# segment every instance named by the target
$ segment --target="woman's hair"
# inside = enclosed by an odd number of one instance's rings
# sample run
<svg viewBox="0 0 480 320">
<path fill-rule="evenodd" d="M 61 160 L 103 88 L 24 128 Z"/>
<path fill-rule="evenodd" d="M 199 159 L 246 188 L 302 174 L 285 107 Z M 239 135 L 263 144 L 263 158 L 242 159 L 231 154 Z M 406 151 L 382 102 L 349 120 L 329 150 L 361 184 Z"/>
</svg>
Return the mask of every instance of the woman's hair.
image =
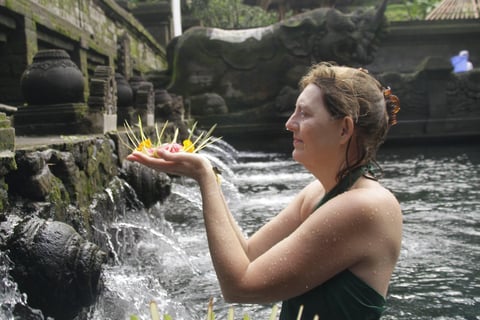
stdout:
<svg viewBox="0 0 480 320">
<path fill-rule="evenodd" d="M 309 71 L 300 81 L 300 88 L 304 89 L 308 84 L 316 84 L 322 91 L 325 105 L 330 114 L 337 119 L 349 116 L 353 119 L 356 133 L 352 136 L 356 139 L 358 153 L 354 163 L 350 163 L 348 156 L 351 140 L 348 145 L 346 155 L 346 167 L 339 172 L 337 178 L 340 179 L 353 169 L 361 165 L 374 164 L 379 168 L 376 162 L 376 154 L 379 147 L 384 141 L 390 126 L 396 124 L 396 114 L 399 110 L 399 99 L 391 94 L 390 88 L 385 88 L 363 68 L 358 69 L 336 65 L 332 63 L 322 62 L 311 67 Z"/>
</svg>

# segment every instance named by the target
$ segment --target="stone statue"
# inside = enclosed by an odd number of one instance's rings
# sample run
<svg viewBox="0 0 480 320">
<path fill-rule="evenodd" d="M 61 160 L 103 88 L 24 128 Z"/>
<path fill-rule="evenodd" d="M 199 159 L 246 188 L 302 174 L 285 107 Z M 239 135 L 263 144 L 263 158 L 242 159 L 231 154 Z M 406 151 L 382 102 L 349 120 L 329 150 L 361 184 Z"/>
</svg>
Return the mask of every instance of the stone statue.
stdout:
<svg viewBox="0 0 480 320">
<path fill-rule="evenodd" d="M 171 79 L 168 91 L 190 98 L 192 115 L 205 115 L 205 109 L 212 109 L 212 115 L 222 113 L 237 113 L 260 108 L 264 114 L 284 111 L 286 102 L 292 100 L 291 95 L 297 95 L 297 85 L 300 78 L 312 63 L 320 61 L 335 61 L 340 64 L 356 65 L 367 64 L 373 60 L 377 42 L 385 32 L 385 21 L 384 13 L 386 1 L 380 8 L 346 14 L 331 8 L 322 8 L 310 11 L 266 27 L 240 30 L 225 30 L 213 28 L 197 27 L 188 30 L 169 44 L 168 52 L 169 72 Z M 204 95 L 214 95 L 216 99 L 199 99 Z M 209 100 L 215 101 L 214 107 L 203 104 Z M 218 97 L 225 100 L 225 106 L 215 107 L 222 104 Z M 202 101 L 202 105 L 195 106 L 193 101 Z M 258 110 L 253 118 L 258 119 Z"/>
<path fill-rule="evenodd" d="M 0 246 L 2 250 L 8 248 L 8 254 L 14 265 L 11 274 L 18 284 L 21 291 L 27 293 L 29 305 L 35 308 L 41 309 L 44 314 L 59 319 L 73 319 L 82 308 L 90 306 L 95 300 L 101 287 L 100 277 L 102 266 L 107 261 L 107 256 L 98 246 L 84 239 L 68 224 L 57 221 L 45 220 L 33 215 L 22 218 L 15 215 L 0 216 Z"/>
</svg>

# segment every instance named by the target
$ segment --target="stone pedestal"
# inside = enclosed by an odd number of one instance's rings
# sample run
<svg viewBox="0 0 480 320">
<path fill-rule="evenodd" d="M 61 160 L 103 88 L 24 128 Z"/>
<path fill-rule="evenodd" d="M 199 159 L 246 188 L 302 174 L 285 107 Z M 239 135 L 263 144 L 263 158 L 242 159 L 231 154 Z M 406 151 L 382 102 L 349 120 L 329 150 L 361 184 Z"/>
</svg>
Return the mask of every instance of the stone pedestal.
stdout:
<svg viewBox="0 0 480 320">
<path fill-rule="evenodd" d="M 136 109 L 132 107 L 127 108 L 123 108 L 118 110 L 118 126 L 124 126 L 126 121 L 129 125 L 137 124 L 140 118 L 141 122 L 144 127 L 153 127 L 155 124 L 155 117 L 154 113 L 152 113 L 145 109 Z"/>
<path fill-rule="evenodd" d="M 85 117 L 88 111 L 88 106 L 84 103 L 64 103 L 66 104 L 44 105 L 30 105 L 26 107 L 19 107 L 13 118 L 13 120 L 17 135 L 22 135 L 75 134 L 84 134 L 90 132 L 88 120 Z"/>
<path fill-rule="evenodd" d="M 101 111 L 93 111 L 91 109 L 87 117 L 90 123 L 92 133 L 105 133 L 117 130 L 117 114 L 111 114 L 105 113 Z"/>
<path fill-rule="evenodd" d="M 5 113 L 0 113 L 0 152 L 6 150 L 13 151 L 15 146 L 15 129 L 11 127 L 10 121 L 8 117 L 7 117 Z"/>
</svg>

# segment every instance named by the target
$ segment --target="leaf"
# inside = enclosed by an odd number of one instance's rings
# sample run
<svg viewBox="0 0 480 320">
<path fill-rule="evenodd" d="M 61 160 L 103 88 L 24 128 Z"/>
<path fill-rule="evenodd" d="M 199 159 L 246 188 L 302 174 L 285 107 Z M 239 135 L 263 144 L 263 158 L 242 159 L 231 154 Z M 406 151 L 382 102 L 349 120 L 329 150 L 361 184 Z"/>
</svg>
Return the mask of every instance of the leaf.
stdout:
<svg viewBox="0 0 480 320">
<path fill-rule="evenodd" d="M 270 316 L 269 320 L 275 320 L 276 318 L 276 317 L 278 310 L 278 306 L 275 304 L 272 308 L 272 312 Z"/>
<path fill-rule="evenodd" d="M 150 308 L 151 316 L 152 320 L 160 320 L 160 316 L 158 310 L 158 308 L 156 302 L 152 301 L 150 303 Z"/>
<path fill-rule="evenodd" d="M 228 311 L 228 313 L 227 320 L 234 320 L 234 311 L 233 307 L 230 307 Z"/>
<path fill-rule="evenodd" d="M 207 312 L 207 320 L 214 320 L 213 305 L 213 298 L 210 298 L 208 305 Z"/>
<path fill-rule="evenodd" d="M 298 312 L 297 319 L 297 320 L 301 320 L 302 315 L 304 306 L 302 305 L 301 305 Z"/>
</svg>

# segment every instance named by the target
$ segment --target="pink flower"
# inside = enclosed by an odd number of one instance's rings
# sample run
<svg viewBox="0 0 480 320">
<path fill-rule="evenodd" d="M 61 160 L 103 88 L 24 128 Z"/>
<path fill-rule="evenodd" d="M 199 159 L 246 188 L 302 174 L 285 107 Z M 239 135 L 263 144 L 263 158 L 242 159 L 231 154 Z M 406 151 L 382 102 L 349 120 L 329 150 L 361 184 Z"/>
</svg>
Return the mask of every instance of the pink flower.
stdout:
<svg viewBox="0 0 480 320">
<path fill-rule="evenodd" d="M 177 143 L 165 143 L 158 147 L 154 148 L 148 149 L 148 154 L 156 158 L 159 158 L 158 151 L 163 150 L 169 151 L 170 152 L 175 153 L 183 151 L 183 146 Z"/>
</svg>

